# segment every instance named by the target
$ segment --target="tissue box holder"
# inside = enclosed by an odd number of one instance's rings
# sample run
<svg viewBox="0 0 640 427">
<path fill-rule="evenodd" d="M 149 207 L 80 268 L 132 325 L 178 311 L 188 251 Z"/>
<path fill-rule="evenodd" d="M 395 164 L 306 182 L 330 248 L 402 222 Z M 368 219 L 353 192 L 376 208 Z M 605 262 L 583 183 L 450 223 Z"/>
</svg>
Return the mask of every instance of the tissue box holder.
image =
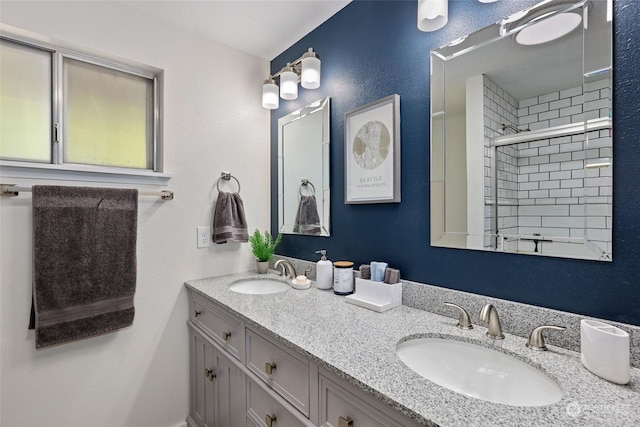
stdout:
<svg viewBox="0 0 640 427">
<path fill-rule="evenodd" d="M 629 334 L 622 330 L 611 325 L 593 320 L 587 320 L 583 319 L 581 322 L 581 359 L 583 364 L 587 369 L 600 377 L 617 384 L 625 384 L 629 382 L 630 378 L 630 353 Z"/>
<path fill-rule="evenodd" d="M 345 297 L 345 302 L 349 303 L 375 311 L 382 312 L 398 306 L 402 304 L 402 283 L 392 284 L 388 284 L 381 282 L 377 282 L 365 279 L 356 278 L 355 293 Z"/>
</svg>

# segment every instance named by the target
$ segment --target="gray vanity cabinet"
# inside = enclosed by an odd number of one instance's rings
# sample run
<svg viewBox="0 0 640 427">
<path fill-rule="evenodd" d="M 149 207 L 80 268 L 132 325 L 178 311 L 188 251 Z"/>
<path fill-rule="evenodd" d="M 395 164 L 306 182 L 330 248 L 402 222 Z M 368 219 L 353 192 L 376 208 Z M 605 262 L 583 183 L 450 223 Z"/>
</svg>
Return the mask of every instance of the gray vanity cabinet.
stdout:
<svg viewBox="0 0 640 427">
<path fill-rule="evenodd" d="M 190 415 L 187 420 L 189 427 L 241 426 L 245 424 L 246 413 L 245 396 L 245 374 L 238 361 L 244 359 L 244 325 L 238 318 L 228 314 L 220 307 L 201 295 L 191 293 L 189 327 L 190 331 L 191 349 L 190 373 L 191 393 Z"/>
<path fill-rule="evenodd" d="M 191 327 L 191 408 L 188 423 L 193 427 L 238 426 L 244 424 L 245 413 L 244 396 L 244 388 L 245 376 L 242 370 L 229 358 L 211 344 L 208 339 Z"/>
<path fill-rule="evenodd" d="M 296 350 L 290 348 L 261 328 L 250 327 L 239 317 L 204 295 L 192 291 L 190 301 L 191 316 L 188 322 L 191 342 L 191 409 L 187 422 L 190 427 L 293 427 L 414 427 L 418 424 L 367 393 L 335 375 Z"/>
</svg>

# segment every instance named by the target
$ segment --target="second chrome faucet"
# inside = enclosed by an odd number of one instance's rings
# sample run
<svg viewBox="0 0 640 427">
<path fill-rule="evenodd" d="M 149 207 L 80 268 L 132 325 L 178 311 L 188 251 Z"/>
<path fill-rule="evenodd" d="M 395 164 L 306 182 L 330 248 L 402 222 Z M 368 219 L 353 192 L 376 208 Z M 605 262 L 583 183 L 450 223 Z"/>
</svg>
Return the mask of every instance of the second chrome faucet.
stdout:
<svg viewBox="0 0 640 427">
<path fill-rule="evenodd" d="M 496 308 L 491 304 L 485 304 L 480 312 L 479 319 L 479 323 L 487 325 L 488 329 L 485 335 L 491 339 L 500 340 L 505 338 L 502 329 L 499 317 Z M 527 347 L 533 350 L 543 351 L 547 350 L 542 332 L 546 330 L 554 330 L 563 331 L 567 329 L 563 326 L 543 325 L 534 329 L 529 336 Z M 473 327 L 468 312 L 463 308 L 453 303 L 445 302 L 445 306 L 457 309 L 459 313 L 459 317 L 457 327 L 463 329 L 472 329 Z"/>
</svg>

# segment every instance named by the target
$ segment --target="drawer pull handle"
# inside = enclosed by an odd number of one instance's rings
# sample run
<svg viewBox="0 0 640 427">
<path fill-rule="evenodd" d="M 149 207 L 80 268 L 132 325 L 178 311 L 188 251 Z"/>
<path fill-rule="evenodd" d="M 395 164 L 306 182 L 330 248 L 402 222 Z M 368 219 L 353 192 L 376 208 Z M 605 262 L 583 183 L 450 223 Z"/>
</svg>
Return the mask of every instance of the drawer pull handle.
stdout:
<svg viewBox="0 0 640 427">
<path fill-rule="evenodd" d="M 231 336 L 232 335 L 231 332 L 223 332 L 222 336 L 224 341 L 228 341 L 228 340 Z"/>
<path fill-rule="evenodd" d="M 213 381 L 217 376 L 214 371 L 213 369 L 205 369 L 205 375 L 209 380 L 213 382 Z"/>
<path fill-rule="evenodd" d="M 202 311 L 198 310 L 194 310 L 194 316 L 195 318 L 199 317 L 202 313 Z"/>
<path fill-rule="evenodd" d="M 338 420 L 338 427 L 353 427 L 353 420 L 349 417 L 344 418 L 340 416 Z"/>
<path fill-rule="evenodd" d="M 272 427 L 273 425 L 276 421 L 276 416 L 274 415 L 266 415 L 265 420 L 265 422 L 268 427 Z"/>
<path fill-rule="evenodd" d="M 276 364 L 267 362 L 266 364 L 265 362 L 265 370 L 267 374 L 271 375 L 276 368 Z"/>
</svg>

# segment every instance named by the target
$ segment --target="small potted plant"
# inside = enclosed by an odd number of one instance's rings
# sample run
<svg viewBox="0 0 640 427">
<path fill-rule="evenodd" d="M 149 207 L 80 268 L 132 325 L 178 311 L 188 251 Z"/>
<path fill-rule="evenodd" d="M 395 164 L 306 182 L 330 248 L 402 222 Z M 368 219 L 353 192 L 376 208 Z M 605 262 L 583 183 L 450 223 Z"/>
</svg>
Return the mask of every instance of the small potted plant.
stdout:
<svg viewBox="0 0 640 427">
<path fill-rule="evenodd" d="M 263 236 L 257 229 L 249 238 L 254 256 L 256 256 L 258 272 L 263 274 L 268 272 L 269 262 L 277 246 L 281 240 L 282 236 L 279 233 L 275 240 L 272 237 L 269 231 L 265 231 Z"/>
</svg>

